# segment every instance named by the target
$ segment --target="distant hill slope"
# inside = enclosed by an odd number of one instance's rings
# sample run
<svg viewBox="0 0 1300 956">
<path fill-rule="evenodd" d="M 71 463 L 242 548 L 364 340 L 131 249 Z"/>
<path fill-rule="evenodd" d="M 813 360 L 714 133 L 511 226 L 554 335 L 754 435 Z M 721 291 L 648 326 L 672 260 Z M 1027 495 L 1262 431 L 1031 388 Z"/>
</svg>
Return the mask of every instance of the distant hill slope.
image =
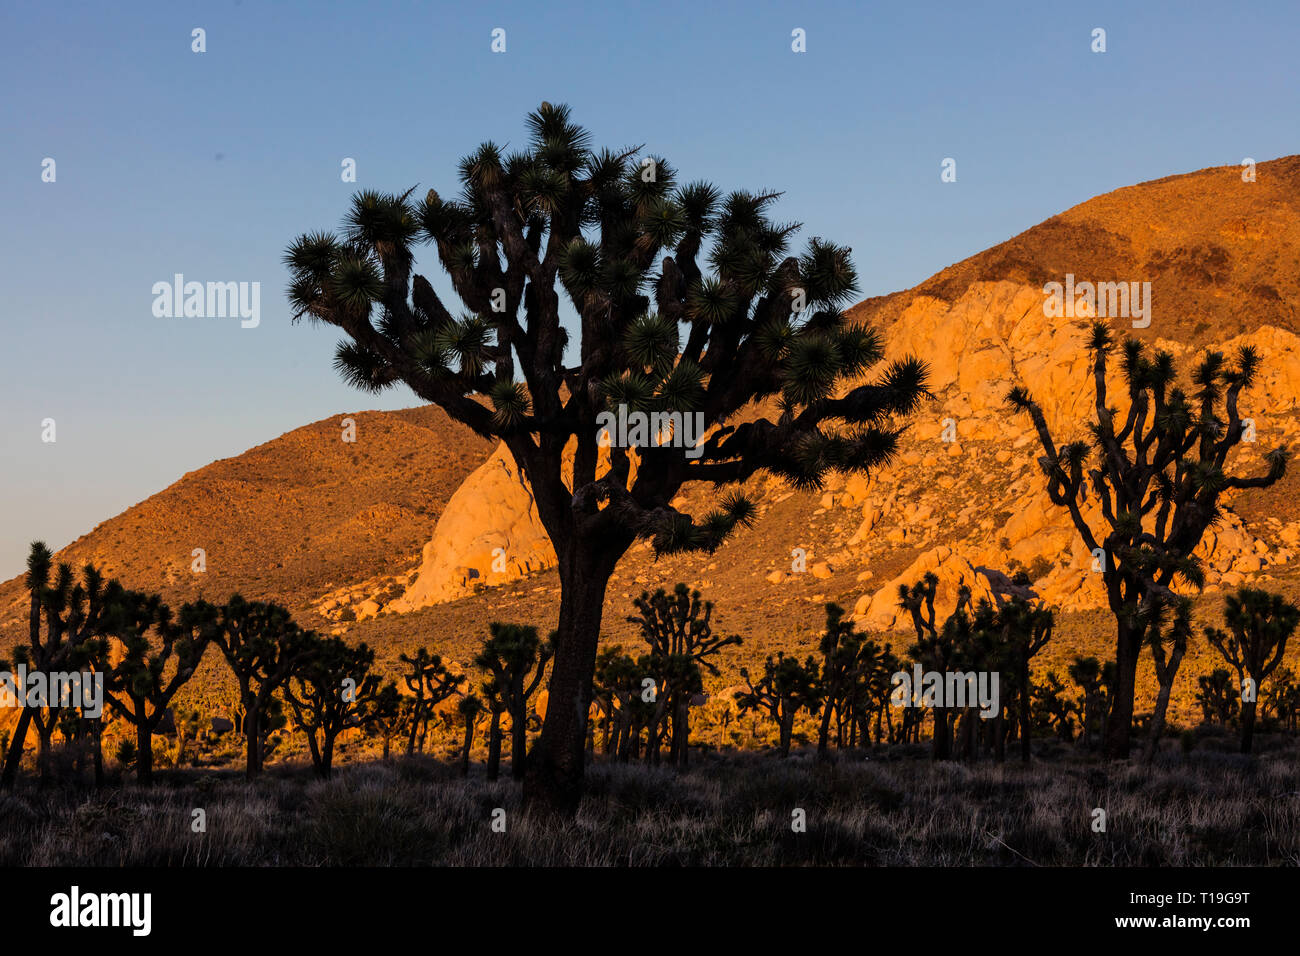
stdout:
<svg viewBox="0 0 1300 956">
<path fill-rule="evenodd" d="M 453 492 L 491 449 L 491 445 L 431 405 L 394 412 L 346 412 L 294 430 L 232 458 L 223 459 L 185 475 L 168 488 L 95 527 L 56 555 L 78 569 L 88 561 L 132 587 L 161 591 L 175 604 L 200 595 L 219 601 L 238 591 L 248 598 L 274 599 L 299 610 L 334 585 L 398 571 L 416 556 Z M 0 622 L 9 623 L 26 614 L 21 577 L 0 585 Z M 356 442 L 343 442 L 342 419 L 349 417 L 355 421 Z M 206 551 L 206 573 L 191 571 L 196 547 Z"/>
<path fill-rule="evenodd" d="M 999 244 L 940 271 L 912 289 L 864 301 L 853 310 L 859 317 L 888 325 L 916 296 L 927 295 L 953 303 L 974 282 L 1004 280 L 1039 288 L 1072 272 L 1078 281 L 1152 281 L 1155 322 L 1141 334 L 1198 343 L 1224 340 L 1266 323 L 1300 335 L 1300 155 L 1257 164 L 1255 182 L 1243 182 L 1241 166 L 1214 167 L 1118 189 L 1083 202 Z"/>
</svg>

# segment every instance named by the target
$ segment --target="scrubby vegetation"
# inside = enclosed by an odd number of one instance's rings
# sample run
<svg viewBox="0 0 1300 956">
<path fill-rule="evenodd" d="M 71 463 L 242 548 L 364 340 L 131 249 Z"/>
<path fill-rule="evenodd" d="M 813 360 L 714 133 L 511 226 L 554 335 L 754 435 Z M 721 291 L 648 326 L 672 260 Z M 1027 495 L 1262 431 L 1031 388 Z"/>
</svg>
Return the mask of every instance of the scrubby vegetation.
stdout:
<svg viewBox="0 0 1300 956">
<path fill-rule="evenodd" d="M 323 782 L 305 765 L 272 767 L 253 785 L 234 772 L 179 772 L 152 790 L 117 784 L 94 793 L 57 788 L 0 795 L 0 865 L 205 866 L 262 865 L 645 865 L 1103 865 L 1300 865 L 1300 762 L 1293 746 L 1277 737 L 1260 737 L 1257 758 L 1233 754 L 1237 741 L 1221 732 L 1196 734 L 1188 753 L 1168 747 L 1150 770 L 1132 764 L 1107 767 L 1056 742 L 1038 746 L 1032 764 L 931 764 L 914 745 L 877 748 L 830 766 L 816 764 L 811 750 L 781 762 L 758 754 L 701 755 L 686 774 L 668 768 L 600 761 L 589 767 L 587 791 L 575 820 L 528 814 L 512 781 L 490 781 L 477 771 L 462 779 L 453 764 L 419 756 L 342 768 Z M 1105 833 L 1093 830 L 1094 807 L 1107 813 Z M 204 810 L 205 832 L 193 831 L 196 809 Z M 803 810 L 803 833 L 792 826 L 796 810 Z"/>
</svg>

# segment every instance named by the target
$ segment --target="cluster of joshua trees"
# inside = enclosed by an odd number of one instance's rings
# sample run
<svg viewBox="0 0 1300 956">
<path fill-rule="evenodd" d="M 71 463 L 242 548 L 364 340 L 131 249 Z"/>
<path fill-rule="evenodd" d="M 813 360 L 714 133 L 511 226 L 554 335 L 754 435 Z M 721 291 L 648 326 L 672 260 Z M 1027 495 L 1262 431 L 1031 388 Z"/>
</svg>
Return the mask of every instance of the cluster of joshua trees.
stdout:
<svg viewBox="0 0 1300 956">
<path fill-rule="evenodd" d="M 0 670 L 19 665 L 50 678 L 44 698 L 26 705 L 4 745 L 3 785 L 14 784 L 29 729 L 36 729 L 38 770 L 47 778 L 54 730 L 92 762 L 97 784 L 104 778 L 101 738 L 105 715 L 60 694 L 59 676 L 78 671 L 102 680 L 106 708 L 135 729 L 135 741 L 123 741 L 116 754 L 146 786 L 152 779 L 154 735 L 176 735 L 181 753 L 203 724 L 197 711 L 175 713 L 170 703 L 214 647 L 238 689 L 231 727 L 244 736 L 247 775 L 260 772 L 270 733 L 291 723 L 305 738 L 316 773 L 329 777 L 339 736 L 353 729 L 381 740 L 385 760 L 396 737 L 410 754 L 424 751 L 430 726 L 461 724 L 458 764 L 467 774 L 477 733 L 486 733 L 486 775 L 496 779 L 508 730 L 512 777 L 524 777 L 534 709 L 554 651 L 554 632 L 544 641 L 532 626 L 493 622 L 473 661 L 477 683 L 425 647 L 400 656 L 400 681 L 381 683 L 372 649 L 301 629 L 282 606 L 233 597 L 223 606 L 189 602 L 175 615 L 159 596 L 130 591 L 88 565 L 79 579 L 37 542 L 29 556 L 30 638 Z M 969 586 L 960 584 L 954 611 L 936 621 L 937 576 L 899 587 L 898 605 L 910 618 L 915 638 L 904 657 L 858 631 L 839 606 L 829 603 L 815 655 L 767 655 L 758 676 L 739 668 L 744 686 L 714 698 L 723 705 L 708 714 L 721 729 L 748 712 L 770 719 L 776 730 L 776 752 L 787 757 L 794 739 L 816 740 L 817 760 L 831 760 L 831 749 L 920 742 L 927 730 L 933 759 L 1004 757 L 1014 741 L 1026 762 L 1036 733 L 1074 739 L 1076 721 L 1085 747 L 1106 736 L 1118 686 L 1116 664 L 1077 656 L 1067 670 L 1080 695 L 1071 700 L 1055 671 L 1034 683 L 1029 662 L 1050 641 L 1055 615 L 1033 595 L 1028 577 L 986 572 L 993 598 L 973 603 Z M 743 638 L 713 632 L 713 604 L 680 584 L 635 598 L 632 617 L 646 648 L 635 656 L 618 643 L 600 651 L 595 669 L 586 750 L 615 760 L 689 766 L 692 710 L 712 700 L 704 692 L 704 675 L 719 676 L 718 656 Z M 1295 729 L 1300 687 L 1281 660 L 1300 619 L 1300 608 L 1264 591 L 1245 587 L 1225 599 L 1225 628 L 1204 628 L 1205 639 L 1231 666 L 1200 678 L 1197 700 L 1207 721 L 1240 723 L 1243 752 L 1251 750 L 1257 712 L 1282 729 Z M 1192 633 L 1183 602 L 1175 615 L 1148 628 L 1161 691 L 1147 726 L 1147 758 L 1158 746 L 1169 689 Z M 929 673 L 968 675 L 997 674 L 997 694 L 990 700 L 933 700 L 921 707 L 898 687 L 911 668 Z"/>
</svg>

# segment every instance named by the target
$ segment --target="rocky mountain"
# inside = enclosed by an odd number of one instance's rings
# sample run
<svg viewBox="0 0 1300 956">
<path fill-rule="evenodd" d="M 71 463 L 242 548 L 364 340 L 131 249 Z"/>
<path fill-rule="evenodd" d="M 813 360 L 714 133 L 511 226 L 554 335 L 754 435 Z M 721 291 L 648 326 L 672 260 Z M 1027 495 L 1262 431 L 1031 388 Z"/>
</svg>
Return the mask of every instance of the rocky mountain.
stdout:
<svg viewBox="0 0 1300 956">
<path fill-rule="evenodd" d="M 797 528 L 785 543 L 812 559 L 778 557 L 762 569 L 764 586 L 779 589 L 806 568 L 813 581 L 848 575 L 864 586 L 854 603 L 856 617 L 879 629 L 895 624 L 895 585 L 932 569 L 946 582 L 979 582 L 978 566 L 1032 570 L 1043 598 L 1067 611 L 1101 606 L 1090 558 L 1064 515 L 1049 505 L 1035 460 L 1037 444 L 1027 421 L 1008 415 L 1003 396 L 1014 383 L 1028 386 L 1062 440 L 1081 435 L 1091 402 L 1083 330 L 1096 307 L 1080 301 L 1074 317 L 1047 315 L 1043 286 L 1052 281 L 1149 282 L 1152 289 L 1149 322 L 1116 318 L 1114 324 L 1189 363 L 1208 346 L 1231 354 L 1247 343 L 1261 353 L 1265 370 L 1245 403 L 1256 419 L 1256 442 L 1241 449 L 1239 468 L 1295 437 L 1300 389 L 1300 341 L 1295 334 L 1300 235 L 1300 160 L 1294 157 L 1260 165 L 1255 182 L 1242 182 L 1238 167 L 1208 170 L 1116 191 L 1076 207 L 1002 244 L 945 270 L 913 290 L 861 303 L 852 315 L 883 332 L 889 358 L 920 354 L 930 363 L 935 398 L 911 428 L 898 461 L 872 476 L 832 480 L 811 516 L 835 515 L 838 529 L 805 541 Z M 503 445 L 468 480 L 426 546 L 418 575 L 390 610 L 401 612 L 458 598 L 553 565 L 555 559 L 519 473 Z M 1211 584 L 1235 585 L 1266 568 L 1290 563 L 1299 544 L 1294 520 L 1267 514 L 1253 530 L 1232 510 L 1202 545 Z M 765 509 L 785 501 L 791 490 L 771 481 L 756 489 Z M 880 571 L 897 563 L 901 554 L 911 557 L 902 573 L 882 582 Z M 749 550 L 733 559 L 746 563 L 755 556 Z"/>
</svg>

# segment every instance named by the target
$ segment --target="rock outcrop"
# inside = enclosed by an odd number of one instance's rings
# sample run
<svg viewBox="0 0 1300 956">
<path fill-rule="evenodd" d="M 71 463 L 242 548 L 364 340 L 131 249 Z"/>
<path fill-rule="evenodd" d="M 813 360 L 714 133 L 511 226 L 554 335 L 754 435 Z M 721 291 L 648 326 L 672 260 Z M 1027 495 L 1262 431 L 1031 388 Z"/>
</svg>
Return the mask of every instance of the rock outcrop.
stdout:
<svg viewBox="0 0 1300 956">
<path fill-rule="evenodd" d="M 510 452 L 502 443 L 453 495 L 438 522 L 432 539 L 423 548 L 423 559 L 413 582 L 403 595 L 387 607 L 397 613 L 462 597 L 486 586 L 494 586 L 555 565 L 557 557 L 538 515 L 532 492 Z"/>
</svg>

